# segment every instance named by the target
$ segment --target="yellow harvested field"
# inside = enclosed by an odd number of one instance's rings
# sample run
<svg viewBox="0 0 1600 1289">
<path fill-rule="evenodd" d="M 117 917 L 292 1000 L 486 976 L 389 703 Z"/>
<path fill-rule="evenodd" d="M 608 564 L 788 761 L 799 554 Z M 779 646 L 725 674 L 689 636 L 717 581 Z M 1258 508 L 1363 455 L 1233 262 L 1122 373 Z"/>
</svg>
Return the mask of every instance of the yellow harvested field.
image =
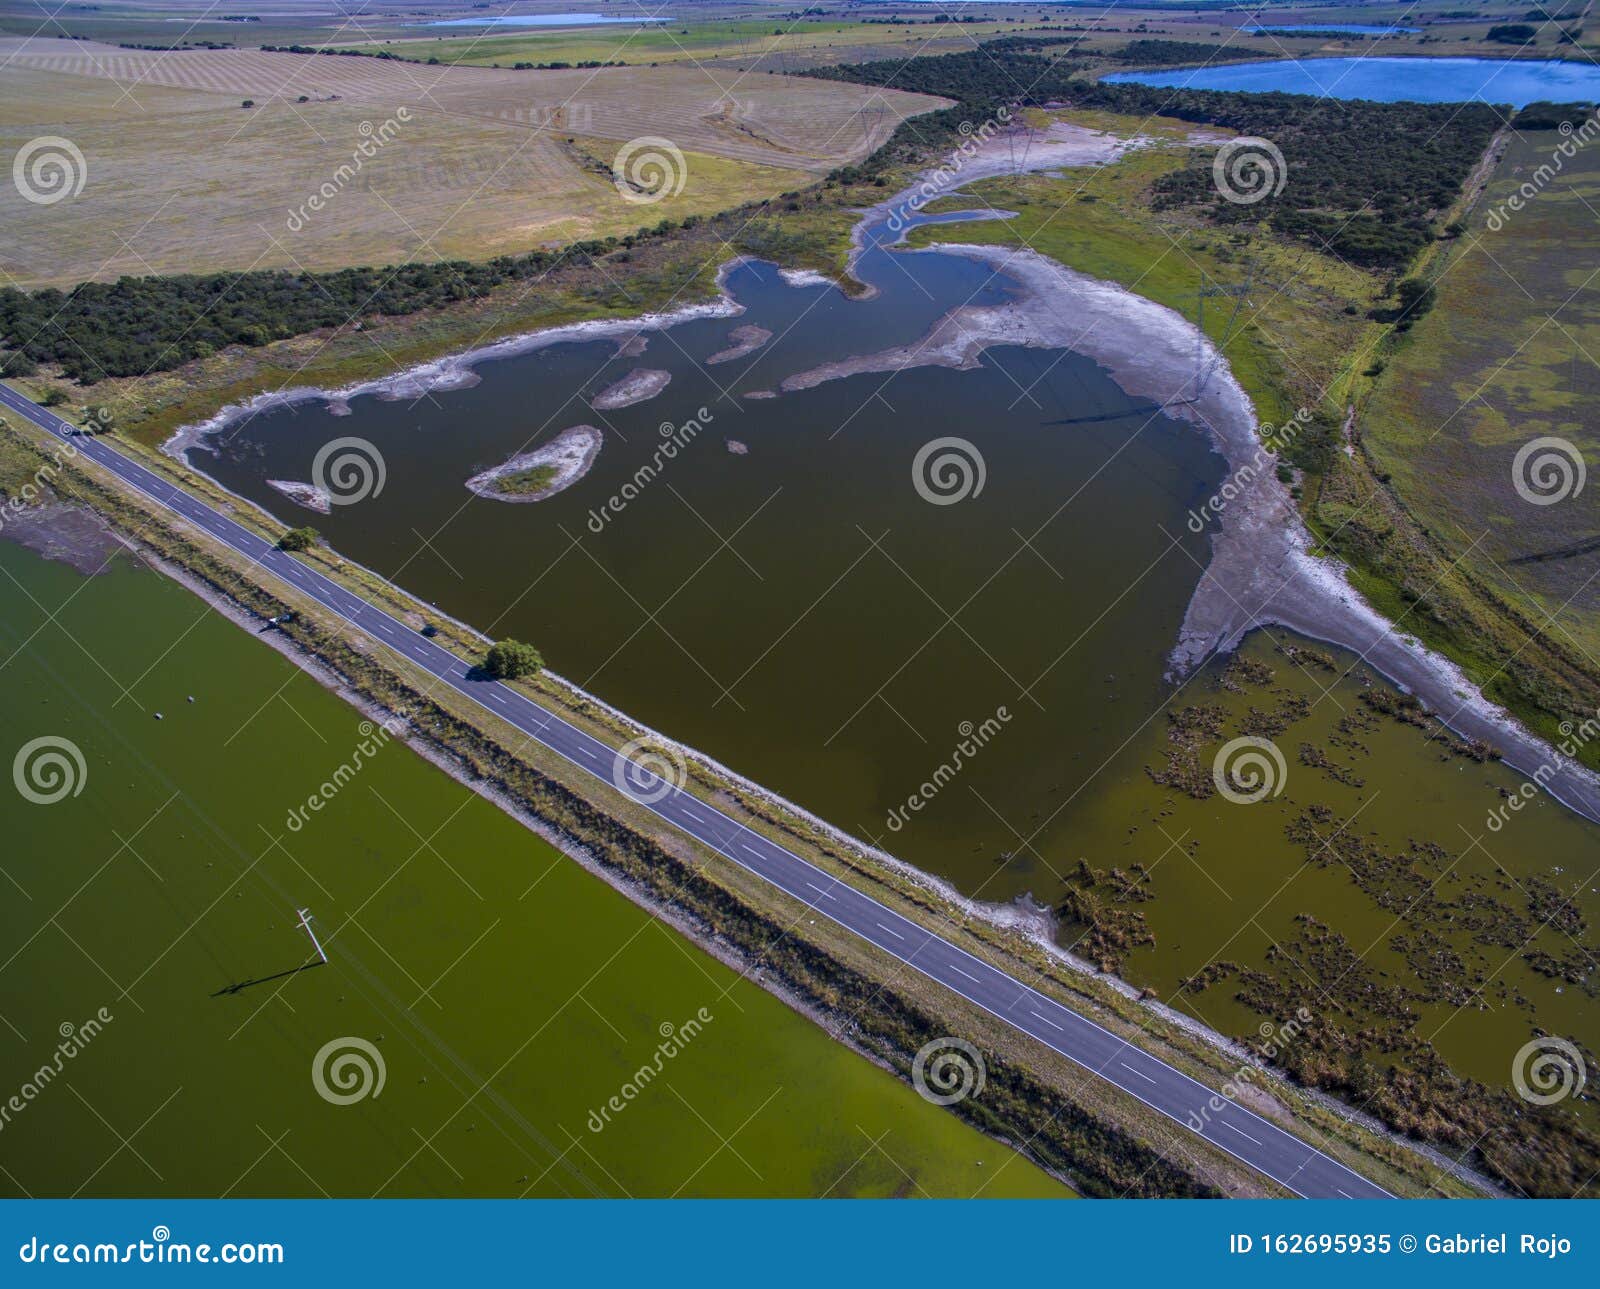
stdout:
<svg viewBox="0 0 1600 1289">
<path fill-rule="evenodd" d="M 0 150 L 10 160 L 42 136 L 65 139 L 82 155 L 82 190 L 54 202 L 35 201 L 13 183 L 0 184 L 0 280 L 28 287 L 126 275 L 267 267 L 319 269 L 415 259 L 474 258 L 617 233 L 797 188 L 877 147 L 904 117 L 939 105 L 939 99 L 796 78 L 685 66 L 537 71 L 421 66 L 390 60 L 238 50 L 134 51 L 76 41 L 0 38 Z M 614 184 L 610 165 L 625 144 L 641 137 L 664 139 L 683 153 L 682 189 L 649 204 Z M 43 144 L 30 158 L 36 166 L 61 147 Z"/>
</svg>

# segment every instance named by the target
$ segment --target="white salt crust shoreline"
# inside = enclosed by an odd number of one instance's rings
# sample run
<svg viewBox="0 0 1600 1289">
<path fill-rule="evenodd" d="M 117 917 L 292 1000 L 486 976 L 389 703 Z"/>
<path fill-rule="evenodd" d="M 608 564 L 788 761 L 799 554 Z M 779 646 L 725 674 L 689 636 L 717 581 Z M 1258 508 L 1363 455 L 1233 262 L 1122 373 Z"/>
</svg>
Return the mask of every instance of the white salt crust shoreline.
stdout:
<svg viewBox="0 0 1600 1289">
<path fill-rule="evenodd" d="M 620 320 L 593 320 L 514 335 L 487 345 L 417 365 L 386 377 L 360 382 L 336 389 L 296 386 L 261 394 L 242 402 L 227 405 L 206 420 L 180 428 L 160 445 L 164 453 L 186 464 L 185 454 L 194 449 L 216 452 L 209 440 L 236 424 L 279 407 L 321 400 L 334 415 L 348 414 L 350 399 L 371 395 L 387 401 L 419 398 L 430 392 L 472 387 L 482 378 L 474 370 L 480 363 L 512 357 L 558 344 L 582 342 L 609 337 L 624 337 L 616 357 L 632 357 L 644 351 L 642 332 L 662 330 L 698 319 L 741 316 L 745 309 L 726 292 L 726 280 L 747 258 L 738 256 L 722 265 L 717 276 L 718 299 L 669 311 Z"/>
<path fill-rule="evenodd" d="M 596 427 L 585 424 L 567 428 L 541 446 L 515 455 L 504 462 L 467 480 L 464 486 L 476 495 L 489 500 L 513 504 L 529 504 L 547 499 L 571 486 L 589 472 L 600 450 L 603 436 Z M 551 481 L 536 493 L 510 493 L 500 490 L 500 479 L 540 466 L 550 466 L 554 472 Z"/>
</svg>

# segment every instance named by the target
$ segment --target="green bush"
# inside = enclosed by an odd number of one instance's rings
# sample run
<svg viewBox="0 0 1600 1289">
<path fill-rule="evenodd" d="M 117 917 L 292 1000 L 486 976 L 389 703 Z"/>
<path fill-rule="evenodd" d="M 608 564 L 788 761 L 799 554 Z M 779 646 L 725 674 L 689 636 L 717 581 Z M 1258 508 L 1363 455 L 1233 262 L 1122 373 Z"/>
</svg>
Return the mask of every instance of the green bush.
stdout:
<svg viewBox="0 0 1600 1289">
<path fill-rule="evenodd" d="M 485 655 L 482 671 L 495 679 L 510 680 L 538 674 L 545 667 L 542 655 L 533 646 L 514 640 L 503 640 L 492 645 Z"/>
</svg>

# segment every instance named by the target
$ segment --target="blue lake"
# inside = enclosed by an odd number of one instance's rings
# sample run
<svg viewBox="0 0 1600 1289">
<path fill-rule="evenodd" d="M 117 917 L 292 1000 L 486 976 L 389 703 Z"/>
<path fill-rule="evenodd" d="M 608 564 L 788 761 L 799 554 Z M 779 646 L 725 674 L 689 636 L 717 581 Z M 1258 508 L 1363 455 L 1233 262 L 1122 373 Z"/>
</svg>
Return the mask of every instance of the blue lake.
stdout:
<svg viewBox="0 0 1600 1289">
<path fill-rule="evenodd" d="M 1103 78 L 1109 83 L 1133 83 L 1161 87 L 1260 92 L 1273 91 L 1379 101 L 1458 102 L 1476 100 L 1522 106 L 1534 101 L 1587 102 L 1600 99 L 1600 65 L 1571 62 L 1470 58 L 1346 57 L 1318 59 L 1299 59 L 1145 72 L 1117 73 Z"/>
<path fill-rule="evenodd" d="M 1294 33 L 1299 32 L 1329 32 L 1378 35 L 1397 34 L 1418 34 L 1420 29 L 1398 26 L 1345 23 L 1304 23 L 1300 24 L 1248 24 L 1241 29 L 1248 32 Z"/>
<path fill-rule="evenodd" d="M 416 25 L 434 28 L 471 28 L 495 26 L 542 27 L 655 23 L 664 22 L 666 18 L 637 16 L 629 17 L 612 17 L 590 12 L 566 13 L 469 18 L 433 21 Z"/>
</svg>

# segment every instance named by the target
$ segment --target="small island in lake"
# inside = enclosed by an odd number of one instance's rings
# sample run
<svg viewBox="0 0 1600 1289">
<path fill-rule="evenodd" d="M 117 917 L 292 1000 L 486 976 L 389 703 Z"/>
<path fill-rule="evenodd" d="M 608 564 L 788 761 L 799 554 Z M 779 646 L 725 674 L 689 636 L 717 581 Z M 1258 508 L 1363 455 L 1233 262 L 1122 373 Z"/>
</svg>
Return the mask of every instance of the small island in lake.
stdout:
<svg viewBox="0 0 1600 1289">
<path fill-rule="evenodd" d="M 591 467 L 600 448 L 602 435 L 597 428 L 585 424 L 568 428 L 540 447 L 514 455 L 502 464 L 470 478 L 465 486 L 478 496 L 494 500 L 517 503 L 537 502 L 548 498 L 576 483 Z"/>
</svg>

